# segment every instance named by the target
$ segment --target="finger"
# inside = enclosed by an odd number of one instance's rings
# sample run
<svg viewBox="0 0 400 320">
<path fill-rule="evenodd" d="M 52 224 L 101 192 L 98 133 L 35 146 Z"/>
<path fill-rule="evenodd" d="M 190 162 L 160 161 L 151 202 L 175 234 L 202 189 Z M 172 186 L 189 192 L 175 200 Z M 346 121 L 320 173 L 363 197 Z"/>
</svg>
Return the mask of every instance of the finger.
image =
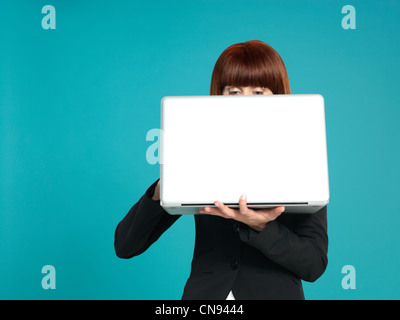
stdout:
<svg viewBox="0 0 400 320">
<path fill-rule="evenodd" d="M 206 209 L 208 210 L 204 209 L 200 209 L 199 212 L 200 213 L 212 216 L 217 216 L 221 217 L 226 218 L 220 211 L 220 210 L 217 211 L 210 208 Z"/>
<path fill-rule="evenodd" d="M 219 201 L 214 201 L 215 206 L 216 205 L 223 215 L 224 216 L 228 218 L 232 218 L 236 215 L 235 210 L 232 209 L 227 206 L 223 203 Z"/>
<path fill-rule="evenodd" d="M 279 209 L 281 215 L 285 210 L 286 209 L 285 206 L 281 206 L 276 208 L 277 209 Z"/>
<path fill-rule="evenodd" d="M 256 212 L 261 214 L 265 216 L 266 217 L 270 218 L 275 219 L 283 212 L 284 212 L 285 208 L 284 206 L 278 206 L 280 207 L 276 207 L 267 209 L 257 210 Z"/>
<path fill-rule="evenodd" d="M 247 196 L 244 194 L 242 194 L 239 200 L 239 209 L 240 213 L 245 214 L 247 214 L 249 212 L 249 208 L 247 206 Z"/>
<path fill-rule="evenodd" d="M 281 206 L 279 207 L 274 208 L 270 215 L 270 217 L 271 221 L 276 219 L 277 218 L 284 212 L 285 208 L 286 207 Z"/>
<path fill-rule="evenodd" d="M 217 215 L 217 214 L 219 215 L 221 214 L 219 209 L 217 208 L 210 207 L 206 207 L 204 208 L 199 210 L 200 213 L 212 214 Z"/>
</svg>

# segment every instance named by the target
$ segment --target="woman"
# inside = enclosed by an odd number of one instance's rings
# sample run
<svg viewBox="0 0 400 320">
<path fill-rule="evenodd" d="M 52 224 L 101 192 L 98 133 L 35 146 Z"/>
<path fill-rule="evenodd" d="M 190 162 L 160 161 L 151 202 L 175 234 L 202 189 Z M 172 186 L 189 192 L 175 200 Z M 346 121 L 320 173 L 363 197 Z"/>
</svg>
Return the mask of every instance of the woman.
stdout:
<svg viewBox="0 0 400 320">
<path fill-rule="evenodd" d="M 314 281 L 320 277 L 326 269 L 328 241 L 327 230 L 327 208 L 325 207 L 313 214 L 282 214 L 284 207 L 255 210 L 248 208 L 246 204 L 246 196 L 242 195 L 239 200 L 239 209 L 231 209 L 218 200 L 213 203 L 218 207 L 207 207 L 199 211 L 203 214 L 195 215 L 196 237 L 190 276 L 185 286 L 182 299 L 224 299 L 228 297 L 239 299 L 304 299 L 301 280 Z M 221 55 L 217 61 L 212 74 L 210 95 L 220 95 L 290 94 L 290 87 L 286 68 L 279 54 L 270 46 L 260 41 L 253 40 L 229 46 Z M 170 215 L 160 206 L 159 189 L 160 182 L 158 178 L 149 188 L 118 225 L 115 234 L 115 249 L 118 257 L 129 258 L 141 254 L 167 230 L 180 216 Z"/>
</svg>

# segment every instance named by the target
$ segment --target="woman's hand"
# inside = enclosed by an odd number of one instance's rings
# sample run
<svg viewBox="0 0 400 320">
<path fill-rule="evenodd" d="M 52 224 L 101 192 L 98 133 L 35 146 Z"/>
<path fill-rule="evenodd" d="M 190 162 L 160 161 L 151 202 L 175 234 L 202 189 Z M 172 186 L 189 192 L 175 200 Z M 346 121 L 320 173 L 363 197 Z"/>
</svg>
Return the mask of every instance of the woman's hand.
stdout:
<svg viewBox="0 0 400 320">
<path fill-rule="evenodd" d="M 213 201 L 217 208 L 211 207 L 205 207 L 204 209 L 200 209 L 199 213 L 203 213 L 222 217 L 228 219 L 233 219 L 237 221 L 241 222 L 247 225 L 257 231 L 261 231 L 264 230 L 268 222 L 275 220 L 285 209 L 285 206 L 274 207 L 276 208 L 265 209 L 253 210 L 247 207 L 247 199 L 245 195 L 242 195 L 239 200 L 239 210 L 237 210 L 230 208 L 219 201 Z"/>
</svg>

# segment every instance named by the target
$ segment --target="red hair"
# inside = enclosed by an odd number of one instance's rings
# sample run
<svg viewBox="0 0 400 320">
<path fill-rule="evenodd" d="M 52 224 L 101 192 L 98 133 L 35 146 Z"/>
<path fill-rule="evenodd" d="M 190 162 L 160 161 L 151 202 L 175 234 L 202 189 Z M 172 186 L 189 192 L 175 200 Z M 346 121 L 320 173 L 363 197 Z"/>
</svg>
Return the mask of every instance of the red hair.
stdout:
<svg viewBox="0 0 400 320">
<path fill-rule="evenodd" d="M 216 63 L 212 74 L 210 90 L 210 95 L 222 95 L 224 86 L 247 86 L 269 88 L 275 94 L 289 94 L 291 93 L 288 75 L 285 65 L 281 57 L 272 47 L 265 43 L 257 40 L 252 40 L 232 45 L 223 51 Z"/>
</svg>

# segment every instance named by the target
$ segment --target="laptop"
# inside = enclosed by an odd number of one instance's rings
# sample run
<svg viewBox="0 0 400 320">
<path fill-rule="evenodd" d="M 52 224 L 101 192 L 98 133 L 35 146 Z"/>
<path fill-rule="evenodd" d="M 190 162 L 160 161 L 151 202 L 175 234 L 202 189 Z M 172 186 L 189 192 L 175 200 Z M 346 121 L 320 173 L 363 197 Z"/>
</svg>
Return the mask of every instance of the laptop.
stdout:
<svg viewBox="0 0 400 320">
<path fill-rule="evenodd" d="M 198 211 L 206 206 L 215 207 L 214 201 L 218 200 L 232 208 L 238 208 L 241 194 L 247 194 L 247 206 L 252 209 L 271 208 L 285 205 L 285 213 L 314 213 L 329 203 L 329 191 L 324 98 L 318 94 L 292 94 L 288 95 L 233 96 L 172 96 L 164 97 L 161 102 L 160 171 L 160 205 L 170 214 L 203 214 Z"/>
</svg>

